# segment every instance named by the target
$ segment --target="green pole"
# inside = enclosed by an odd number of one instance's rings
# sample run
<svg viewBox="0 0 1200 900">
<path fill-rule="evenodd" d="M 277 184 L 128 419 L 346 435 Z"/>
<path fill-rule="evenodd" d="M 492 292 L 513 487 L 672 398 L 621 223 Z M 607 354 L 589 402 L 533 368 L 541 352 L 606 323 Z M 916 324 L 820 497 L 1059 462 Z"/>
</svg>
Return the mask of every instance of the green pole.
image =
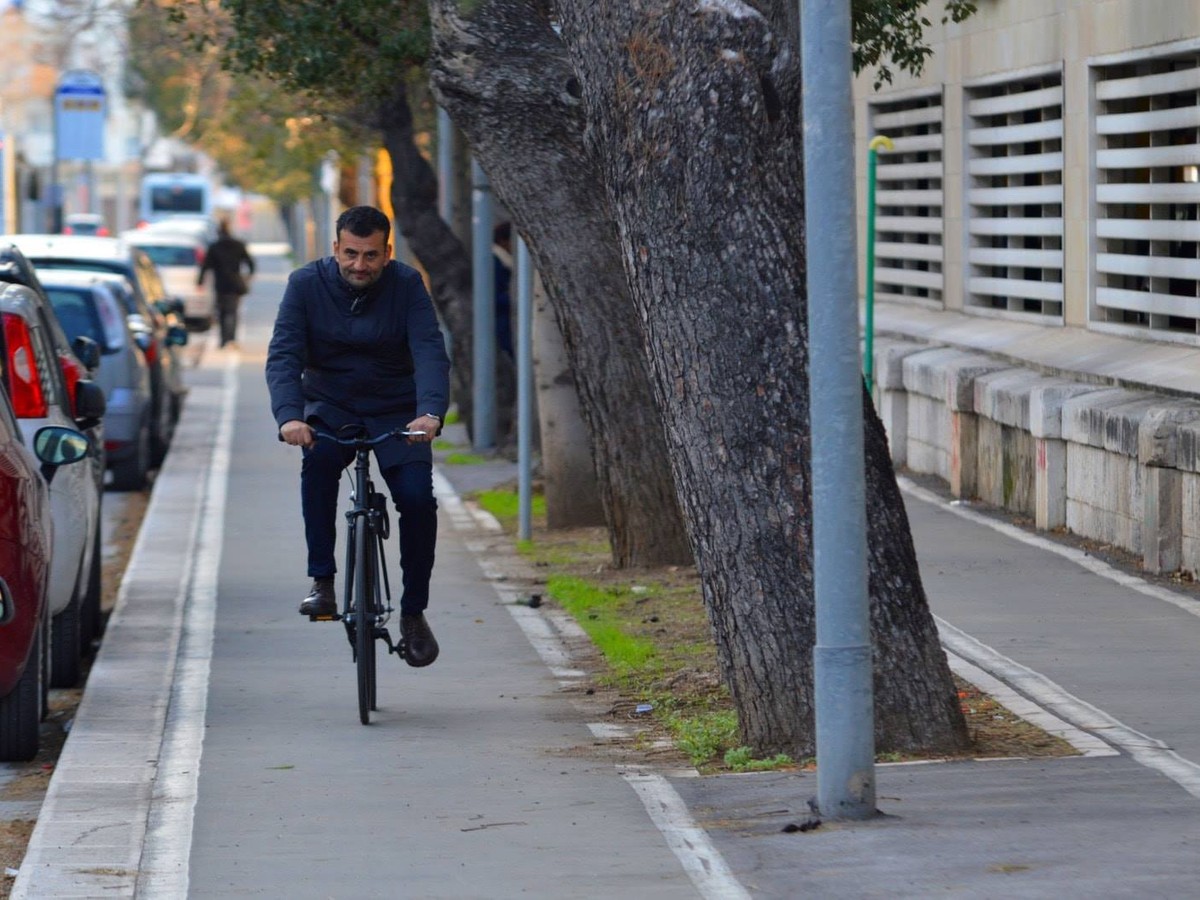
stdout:
<svg viewBox="0 0 1200 900">
<path fill-rule="evenodd" d="M 885 136 L 879 135 L 869 142 L 868 162 L 866 260 L 866 311 L 865 334 L 864 375 L 868 392 L 873 394 L 874 297 L 875 281 L 874 277 L 875 257 L 876 179 L 877 155 L 879 148 L 893 150 L 894 146 L 891 140 Z"/>
</svg>

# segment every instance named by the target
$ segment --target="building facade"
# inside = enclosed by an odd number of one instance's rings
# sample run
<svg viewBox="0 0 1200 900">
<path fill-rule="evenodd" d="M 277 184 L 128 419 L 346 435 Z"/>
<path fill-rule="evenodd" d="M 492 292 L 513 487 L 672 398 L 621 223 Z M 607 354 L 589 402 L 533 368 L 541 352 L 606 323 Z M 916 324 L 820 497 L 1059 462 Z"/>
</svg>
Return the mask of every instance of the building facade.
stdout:
<svg viewBox="0 0 1200 900">
<path fill-rule="evenodd" d="M 978 315 L 1194 344 L 1200 343 L 1200 93 L 1200 4 L 1170 0 L 981 0 L 977 14 L 959 25 L 938 26 L 931 31 L 933 55 L 920 78 L 902 77 L 875 93 L 870 72 L 857 83 L 858 134 L 891 137 L 897 149 L 878 155 L 877 296 Z"/>
<path fill-rule="evenodd" d="M 928 32 L 933 53 L 919 77 L 900 75 L 876 91 L 873 72 L 863 72 L 855 86 L 860 221 L 866 224 L 867 143 L 881 135 L 893 143 L 877 155 L 874 308 L 876 395 L 897 462 L 945 477 L 955 495 L 981 498 L 1033 518 L 1041 528 L 1064 528 L 1141 555 L 1151 571 L 1200 570 L 1200 117 L 1200 4 L 1180 0 L 980 0 L 977 14 L 960 24 L 937 24 Z M 860 284 L 865 285 L 865 246 L 860 248 Z M 927 16 L 940 20 L 940 3 L 932 2 Z"/>
</svg>

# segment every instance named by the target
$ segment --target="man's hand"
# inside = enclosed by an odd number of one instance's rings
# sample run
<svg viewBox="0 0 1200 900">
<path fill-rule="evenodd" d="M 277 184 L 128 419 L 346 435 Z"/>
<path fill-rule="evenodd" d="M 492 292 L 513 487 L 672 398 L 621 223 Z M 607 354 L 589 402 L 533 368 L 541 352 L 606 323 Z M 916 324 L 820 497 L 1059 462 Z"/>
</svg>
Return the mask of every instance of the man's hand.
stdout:
<svg viewBox="0 0 1200 900">
<path fill-rule="evenodd" d="M 300 420 L 290 420 L 280 427 L 279 433 L 284 442 L 292 446 L 311 447 L 315 440 L 315 436 L 310 426 Z"/>
<path fill-rule="evenodd" d="M 408 438 L 408 443 L 423 443 L 432 442 L 441 424 L 439 420 L 433 416 L 423 415 L 410 422 L 406 427 L 406 431 L 419 431 L 423 433 L 424 437 L 413 436 Z"/>
</svg>

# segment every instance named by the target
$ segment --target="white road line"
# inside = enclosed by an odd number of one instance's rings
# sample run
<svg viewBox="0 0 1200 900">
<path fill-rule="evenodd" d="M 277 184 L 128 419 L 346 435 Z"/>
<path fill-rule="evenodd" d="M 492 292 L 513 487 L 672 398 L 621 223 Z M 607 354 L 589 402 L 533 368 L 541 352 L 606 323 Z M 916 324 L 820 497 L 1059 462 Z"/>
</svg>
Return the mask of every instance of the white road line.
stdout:
<svg viewBox="0 0 1200 900">
<path fill-rule="evenodd" d="M 939 618 L 937 622 L 942 641 L 947 649 L 965 658 L 1004 681 L 1034 702 L 1077 728 L 1090 732 L 1128 753 L 1134 760 L 1171 778 L 1193 796 L 1200 799 L 1200 765 L 1181 757 L 1164 742 L 1131 728 L 1105 712 L 1073 695 L 1046 677 L 1003 655 Z M 961 506 L 950 506 L 943 498 L 900 476 L 898 481 L 902 490 L 916 498 L 1038 549 L 1054 553 L 1122 586 L 1167 603 L 1193 615 L 1200 616 L 1200 602 L 1148 583 L 1135 576 L 1121 571 L 1082 552 L 1025 532 L 1005 522 L 1000 522 Z"/>
<path fill-rule="evenodd" d="M 1015 526 L 980 514 L 964 506 L 952 506 L 943 498 L 903 477 L 898 477 L 897 481 L 904 492 L 962 518 L 990 528 L 1006 536 L 1041 550 L 1053 553 L 1073 562 L 1091 572 L 1129 589 L 1172 605 L 1194 616 L 1200 617 L 1200 601 L 1147 582 L 1136 575 L 1122 571 L 1084 552 L 1027 532 Z"/>
<path fill-rule="evenodd" d="M 189 881 L 189 864 L 203 743 L 212 652 L 233 426 L 238 390 L 238 353 L 229 351 L 225 358 L 221 415 L 206 484 L 204 502 L 199 517 L 201 521 L 187 597 L 182 638 L 143 853 L 136 895 L 147 899 L 187 897 Z"/>
<path fill-rule="evenodd" d="M 737 880 L 704 830 L 696 824 L 685 804 L 665 777 L 645 767 L 618 765 L 617 770 L 634 791 L 701 896 L 707 900 L 749 900 L 750 895 Z M 586 637 L 586 632 L 566 614 L 544 615 L 529 607 L 512 603 L 504 589 L 493 581 L 493 587 L 546 665 L 561 680 L 580 679 L 586 673 L 570 667 L 571 655 L 564 639 Z M 492 532 L 501 531 L 501 526 L 491 514 L 474 504 L 463 504 L 454 492 L 452 485 L 435 471 L 435 489 L 440 504 L 447 507 L 457 528 L 469 530 L 473 526 Z M 598 739 L 610 740 L 628 733 L 624 728 L 590 723 L 588 727 Z"/>
<path fill-rule="evenodd" d="M 749 900 L 751 895 L 736 879 L 704 830 L 695 823 L 683 801 L 667 779 L 649 769 L 638 766 L 618 766 L 618 771 L 635 792 L 702 897 L 708 900 Z"/>
<path fill-rule="evenodd" d="M 951 669 L 958 675 L 995 699 L 1011 712 L 1048 733 L 1066 740 L 1084 757 L 1117 756 L 1119 752 L 1099 738 L 1054 715 L 985 670 L 960 653 L 950 649 L 952 643 L 959 651 L 963 651 L 967 642 L 978 642 L 939 619 L 938 624 Z M 955 632 L 959 637 L 948 640 L 946 635 Z"/>
<path fill-rule="evenodd" d="M 1107 742 L 1124 750 L 1140 764 L 1160 772 L 1179 784 L 1194 797 L 1200 799 L 1200 766 L 1180 756 L 1165 743 L 1127 726 L 1107 713 L 1071 694 L 1049 679 L 981 643 L 943 620 L 937 619 L 938 627 L 944 644 L 956 653 L 965 656 L 1010 684 L 1017 690 L 1056 715 L 1079 728 L 1095 733 Z"/>
</svg>

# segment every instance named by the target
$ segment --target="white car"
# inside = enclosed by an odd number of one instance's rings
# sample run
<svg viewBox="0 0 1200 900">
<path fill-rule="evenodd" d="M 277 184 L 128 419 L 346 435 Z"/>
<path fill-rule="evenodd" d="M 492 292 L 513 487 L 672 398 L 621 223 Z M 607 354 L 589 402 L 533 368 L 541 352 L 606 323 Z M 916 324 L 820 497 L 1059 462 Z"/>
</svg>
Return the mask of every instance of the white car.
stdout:
<svg viewBox="0 0 1200 900">
<path fill-rule="evenodd" d="M 125 232 L 122 236 L 127 243 L 141 248 L 156 265 L 168 295 L 183 300 L 185 322 L 190 329 L 203 331 L 211 327 L 215 313 L 215 297 L 210 286 L 197 284 L 207 245 L 199 238 L 180 232 L 151 227 Z"/>
</svg>

